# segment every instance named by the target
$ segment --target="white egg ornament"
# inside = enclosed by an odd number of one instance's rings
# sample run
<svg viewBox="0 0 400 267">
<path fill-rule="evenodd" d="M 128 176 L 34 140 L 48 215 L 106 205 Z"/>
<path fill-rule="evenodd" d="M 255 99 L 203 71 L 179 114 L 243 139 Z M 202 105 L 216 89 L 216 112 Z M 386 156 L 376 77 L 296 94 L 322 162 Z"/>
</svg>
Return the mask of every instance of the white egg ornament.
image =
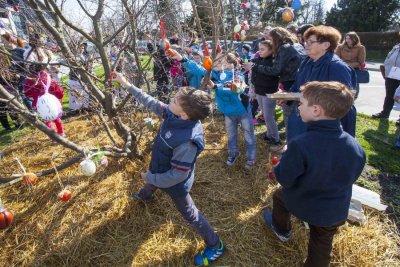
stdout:
<svg viewBox="0 0 400 267">
<path fill-rule="evenodd" d="M 86 159 L 80 163 L 80 170 L 83 175 L 88 176 L 92 176 L 96 171 L 96 165 L 92 160 L 88 159 Z"/>
</svg>

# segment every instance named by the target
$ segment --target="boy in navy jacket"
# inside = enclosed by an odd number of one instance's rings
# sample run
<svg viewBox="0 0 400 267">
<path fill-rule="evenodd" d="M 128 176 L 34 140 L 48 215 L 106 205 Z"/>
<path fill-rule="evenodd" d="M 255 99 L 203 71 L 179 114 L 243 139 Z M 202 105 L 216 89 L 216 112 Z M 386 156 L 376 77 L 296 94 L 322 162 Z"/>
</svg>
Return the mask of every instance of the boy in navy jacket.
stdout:
<svg viewBox="0 0 400 267">
<path fill-rule="evenodd" d="M 290 218 L 291 214 L 308 223 L 310 227 L 310 238 L 308 248 L 308 256 L 304 265 L 308 267 L 329 267 L 333 238 L 339 226 L 345 223 L 348 213 L 352 191 L 352 185 L 360 175 L 364 167 L 366 159 L 364 151 L 354 138 L 341 128 L 340 120 L 350 109 L 354 101 L 351 93 L 345 85 L 337 82 L 311 82 L 302 87 L 303 95 L 300 100 L 299 110 L 302 120 L 307 124 L 307 131 L 291 140 L 279 163 L 274 170 L 277 181 L 283 186 L 273 194 L 273 211 L 264 210 L 263 216 L 266 223 L 282 241 L 287 241 L 291 235 L 291 227 Z"/>
<path fill-rule="evenodd" d="M 130 92 L 135 98 L 140 103 L 163 119 L 158 133 L 154 141 L 150 165 L 148 171 L 140 174 L 146 183 L 138 193 L 134 194 L 131 198 L 147 201 L 152 200 L 154 192 L 159 188 L 168 194 L 183 217 L 189 224 L 204 240 L 207 246 L 203 251 L 195 256 L 195 266 L 206 266 L 217 259 L 225 250 L 222 242 L 202 213 L 197 209 L 189 193 L 193 183 L 196 158 L 204 148 L 203 128 L 200 121 L 206 118 L 211 112 L 211 98 L 206 92 L 188 87 L 182 87 L 171 100 L 169 105 L 163 103 L 146 94 L 140 89 L 132 85 L 120 74 L 116 73 L 116 77 L 113 80 L 118 82 Z"/>
</svg>

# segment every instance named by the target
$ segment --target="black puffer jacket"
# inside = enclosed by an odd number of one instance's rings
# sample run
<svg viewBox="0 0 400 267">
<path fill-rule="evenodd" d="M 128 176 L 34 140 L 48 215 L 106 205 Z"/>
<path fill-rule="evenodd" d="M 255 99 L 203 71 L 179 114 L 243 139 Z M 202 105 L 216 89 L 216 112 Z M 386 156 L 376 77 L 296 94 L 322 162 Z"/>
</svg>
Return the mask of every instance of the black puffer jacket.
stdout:
<svg viewBox="0 0 400 267">
<path fill-rule="evenodd" d="M 302 60 L 306 58 L 306 52 L 303 46 L 297 43 L 293 45 L 286 43 L 281 45 L 277 53 L 273 66 L 258 66 L 254 68 L 257 72 L 267 74 L 265 75 L 280 76 L 280 82 L 293 81 L 295 80 L 296 74 Z"/>
<path fill-rule="evenodd" d="M 160 80 L 164 80 L 168 81 L 170 76 L 169 72 L 174 62 L 174 60 L 168 57 L 163 49 L 159 49 L 158 45 L 156 50 L 154 49 L 154 45 L 151 43 L 147 43 L 147 47 L 150 53 L 154 54 L 154 64 L 153 73 L 154 79 L 155 81 Z"/>
<path fill-rule="evenodd" d="M 270 56 L 266 58 L 261 58 L 261 57 L 253 59 L 252 62 L 255 64 L 252 71 L 251 80 L 255 88 L 255 92 L 256 94 L 265 96 L 266 94 L 270 94 L 274 93 L 278 91 L 279 78 L 278 76 L 274 76 L 268 75 L 263 72 L 259 72 L 258 70 L 258 66 L 264 66 L 269 67 L 273 66 L 273 58 L 274 57 Z"/>
</svg>

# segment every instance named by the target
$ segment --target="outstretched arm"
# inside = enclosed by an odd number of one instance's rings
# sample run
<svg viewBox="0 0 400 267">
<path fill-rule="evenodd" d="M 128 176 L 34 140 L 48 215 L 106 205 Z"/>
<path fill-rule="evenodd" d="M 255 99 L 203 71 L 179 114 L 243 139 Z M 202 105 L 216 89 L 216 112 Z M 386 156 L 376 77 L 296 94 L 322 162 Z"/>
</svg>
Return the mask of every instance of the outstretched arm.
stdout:
<svg viewBox="0 0 400 267">
<path fill-rule="evenodd" d="M 164 103 L 147 94 L 140 89 L 133 85 L 129 82 L 126 79 L 123 75 L 117 72 L 113 72 L 111 75 L 112 77 L 112 81 L 115 81 L 120 83 L 122 87 L 127 88 L 128 92 L 132 94 L 136 100 L 144 106 L 151 112 L 155 113 L 156 115 L 161 116 L 166 108 L 167 108 L 167 104 Z"/>
</svg>

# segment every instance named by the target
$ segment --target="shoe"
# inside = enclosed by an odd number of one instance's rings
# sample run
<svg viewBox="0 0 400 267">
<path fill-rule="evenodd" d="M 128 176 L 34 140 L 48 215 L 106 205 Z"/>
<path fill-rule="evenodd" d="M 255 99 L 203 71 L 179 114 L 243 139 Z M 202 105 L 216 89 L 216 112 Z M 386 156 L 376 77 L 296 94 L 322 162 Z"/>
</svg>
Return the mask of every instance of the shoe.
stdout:
<svg viewBox="0 0 400 267">
<path fill-rule="evenodd" d="M 239 155 L 239 153 L 237 153 L 236 156 L 232 157 L 228 157 L 227 161 L 226 162 L 227 165 L 230 166 L 234 165 L 234 164 L 236 160 Z"/>
<path fill-rule="evenodd" d="M 273 140 L 269 138 L 266 133 L 265 133 L 263 137 L 263 140 L 268 142 Z"/>
<path fill-rule="evenodd" d="M 390 116 L 384 114 L 381 112 L 379 113 L 374 114 L 373 113 L 372 118 L 386 119 Z"/>
<path fill-rule="evenodd" d="M 259 125 L 259 123 L 257 119 L 255 117 L 253 120 L 253 124 L 255 125 Z"/>
<path fill-rule="evenodd" d="M 255 164 L 255 161 L 253 160 L 248 160 L 247 162 L 246 160 L 245 168 L 249 170 L 253 168 Z"/>
<path fill-rule="evenodd" d="M 195 256 L 194 260 L 195 266 L 207 266 L 211 263 L 213 262 L 223 254 L 225 249 L 222 241 L 220 241 L 220 245 L 219 248 L 215 249 L 216 248 L 207 247 L 200 253 Z"/>
<path fill-rule="evenodd" d="M 272 220 L 272 212 L 268 210 L 264 210 L 263 213 L 263 217 L 267 227 L 271 228 L 275 234 L 282 242 L 286 242 L 290 239 L 291 235 L 291 231 L 288 232 L 283 234 L 279 233 L 273 225 Z"/>
<path fill-rule="evenodd" d="M 141 200 L 147 202 L 149 202 L 153 200 L 154 198 L 154 196 L 152 196 L 149 198 L 144 198 L 140 196 L 139 192 L 132 194 L 129 198 L 129 199 L 134 200 Z"/>
</svg>

